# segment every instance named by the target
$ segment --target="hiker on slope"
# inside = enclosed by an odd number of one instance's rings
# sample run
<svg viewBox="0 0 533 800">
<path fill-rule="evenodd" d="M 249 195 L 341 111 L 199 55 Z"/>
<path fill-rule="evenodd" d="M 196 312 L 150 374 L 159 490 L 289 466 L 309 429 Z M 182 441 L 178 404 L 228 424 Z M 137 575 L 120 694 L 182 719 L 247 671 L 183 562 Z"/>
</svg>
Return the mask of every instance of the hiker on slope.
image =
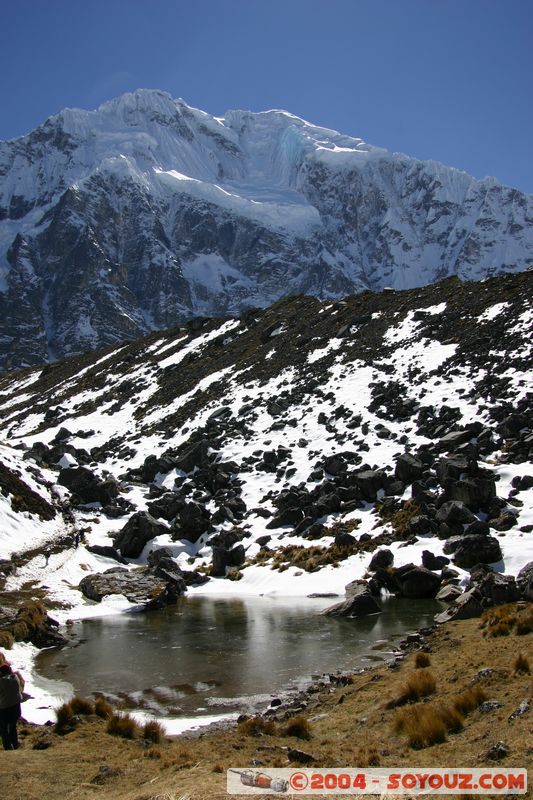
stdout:
<svg viewBox="0 0 533 800">
<path fill-rule="evenodd" d="M 15 750 L 19 748 L 17 732 L 17 723 L 21 716 L 22 686 L 22 680 L 18 675 L 14 673 L 10 665 L 6 663 L 0 666 L 0 734 L 3 744 L 4 750 Z"/>
</svg>

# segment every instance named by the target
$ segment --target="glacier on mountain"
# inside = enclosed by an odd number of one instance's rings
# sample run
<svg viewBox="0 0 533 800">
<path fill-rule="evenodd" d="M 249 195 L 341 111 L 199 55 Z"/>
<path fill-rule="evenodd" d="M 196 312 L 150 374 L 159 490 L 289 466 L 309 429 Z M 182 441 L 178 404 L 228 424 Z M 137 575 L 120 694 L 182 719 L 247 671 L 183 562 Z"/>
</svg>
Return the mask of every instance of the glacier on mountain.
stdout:
<svg viewBox="0 0 533 800">
<path fill-rule="evenodd" d="M 219 119 L 156 90 L 139 90 L 107 102 L 94 112 L 67 108 L 24 137 L 0 144 L 0 367 L 32 364 L 133 338 L 199 314 L 222 316 L 269 304 L 286 295 L 304 293 L 330 299 L 367 289 L 418 287 L 454 274 L 466 280 L 525 269 L 531 262 L 533 249 L 533 198 L 488 178 L 482 181 L 432 161 L 419 161 L 309 123 L 285 111 L 250 112 L 230 111 Z"/>
</svg>

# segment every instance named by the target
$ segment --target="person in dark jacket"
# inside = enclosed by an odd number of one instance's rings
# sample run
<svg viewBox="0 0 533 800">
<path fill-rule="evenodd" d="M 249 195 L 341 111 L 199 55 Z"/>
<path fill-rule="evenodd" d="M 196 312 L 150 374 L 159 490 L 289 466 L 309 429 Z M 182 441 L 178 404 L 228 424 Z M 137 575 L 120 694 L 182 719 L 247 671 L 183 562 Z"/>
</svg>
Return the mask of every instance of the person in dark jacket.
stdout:
<svg viewBox="0 0 533 800">
<path fill-rule="evenodd" d="M 21 712 L 22 688 L 19 676 L 14 673 L 11 667 L 7 664 L 3 664 L 0 668 L 0 735 L 2 739 L 4 750 L 13 750 L 18 749 L 19 745 L 17 733 L 17 723 L 21 716 Z"/>
</svg>

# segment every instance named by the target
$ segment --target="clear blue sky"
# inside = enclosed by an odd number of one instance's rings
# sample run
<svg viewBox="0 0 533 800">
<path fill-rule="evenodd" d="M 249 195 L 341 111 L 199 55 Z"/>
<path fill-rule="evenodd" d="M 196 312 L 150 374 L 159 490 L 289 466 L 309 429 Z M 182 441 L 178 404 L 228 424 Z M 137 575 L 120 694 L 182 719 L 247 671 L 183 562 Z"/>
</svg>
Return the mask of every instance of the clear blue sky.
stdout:
<svg viewBox="0 0 533 800">
<path fill-rule="evenodd" d="M 0 50 L 0 139 L 12 138 L 27 132 L 65 106 L 93 108 L 105 100 L 138 87 L 160 88 L 218 116 L 231 107 L 257 110 L 284 108 L 313 122 L 419 158 L 432 158 L 463 169 L 477 177 L 492 175 L 506 183 L 533 193 L 533 0 L 256 0 L 1 0 L 2 44 Z"/>
</svg>

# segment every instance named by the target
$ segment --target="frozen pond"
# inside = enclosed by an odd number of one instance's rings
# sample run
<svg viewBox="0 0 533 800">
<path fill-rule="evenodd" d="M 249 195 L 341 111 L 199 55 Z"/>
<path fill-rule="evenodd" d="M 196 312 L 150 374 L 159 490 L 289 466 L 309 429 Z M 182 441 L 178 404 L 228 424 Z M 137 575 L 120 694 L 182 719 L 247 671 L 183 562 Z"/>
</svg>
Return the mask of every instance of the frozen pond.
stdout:
<svg viewBox="0 0 533 800">
<path fill-rule="evenodd" d="M 76 640 L 74 646 L 42 652 L 37 659 L 37 669 L 45 677 L 69 682 L 78 693 L 85 695 L 100 692 L 126 708 L 144 710 L 157 716 L 174 718 L 229 713 L 264 706 L 277 692 L 302 685 L 314 675 L 364 666 L 386 657 L 393 639 L 422 626 L 430 625 L 439 604 L 432 601 L 390 600 L 383 604 L 384 613 L 359 620 L 320 616 L 320 612 L 336 599 L 225 598 L 193 597 L 180 600 L 178 605 L 157 612 L 126 614 L 81 622 L 75 626 Z"/>
</svg>

